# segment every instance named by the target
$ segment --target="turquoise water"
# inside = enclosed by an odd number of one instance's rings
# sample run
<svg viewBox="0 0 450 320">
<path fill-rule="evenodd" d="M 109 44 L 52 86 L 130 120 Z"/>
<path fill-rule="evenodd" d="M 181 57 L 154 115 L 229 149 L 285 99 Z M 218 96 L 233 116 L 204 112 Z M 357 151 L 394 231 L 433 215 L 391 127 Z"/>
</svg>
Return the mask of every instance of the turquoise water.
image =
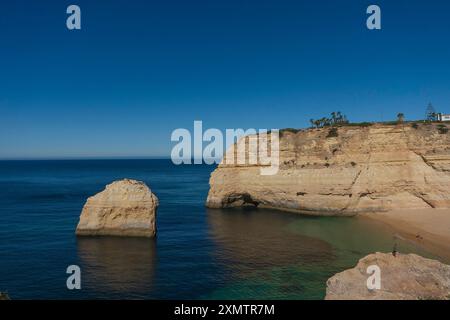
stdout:
<svg viewBox="0 0 450 320">
<path fill-rule="evenodd" d="M 228 285 L 216 290 L 205 298 L 228 299 L 245 299 L 249 297 L 257 297 L 265 299 L 324 299 L 327 279 L 336 273 L 354 266 L 360 258 L 375 252 L 391 252 L 395 243 L 397 243 L 397 250 L 404 253 L 415 253 L 432 258 L 436 257 L 411 243 L 398 239 L 397 235 L 379 223 L 365 218 L 347 217 L 313 217 L 269 210 L 238 210 L 234 212 L 228 210 L 210 211 L 211 231 L 224 252 L 228 252 L 229 268 L 234 269 L 235 280 Z"/>
<path fill-rule="evenodd" d="M 168 160 L 84 160 L 80 161 L 0 161 L 0 291 L 8 291 L 12 299 L 121 299 L 320 299 L 324 297 L 326 280 L 334 274 L 355 265 L 360 258 L 375 251 L 391 251 L 395 240 L 391 231 L 371 220 L 356 218 L 313 217 L 270 210 L 251 209 L 211 210 L 204 207 L 208 186 L 209 175 L 214 168 L 209 166 L 175 166 Z M 145 181 L 161 200 L 157 218 L 158 234 L 156 240 L 106 237 L 102 238 L 77 238 L 74 233 L 82 207 L 88 197 L 102 190 L 107 183 L 126 177 Z M 66 288 L 66 267 L 72 264 L 80 265 L 82 273 L 82 290 L 72 292 Z M 414 252 L 427 256 L 431 255 L 406 242 L 398 240 L 398 251 Z"/>
</svg>

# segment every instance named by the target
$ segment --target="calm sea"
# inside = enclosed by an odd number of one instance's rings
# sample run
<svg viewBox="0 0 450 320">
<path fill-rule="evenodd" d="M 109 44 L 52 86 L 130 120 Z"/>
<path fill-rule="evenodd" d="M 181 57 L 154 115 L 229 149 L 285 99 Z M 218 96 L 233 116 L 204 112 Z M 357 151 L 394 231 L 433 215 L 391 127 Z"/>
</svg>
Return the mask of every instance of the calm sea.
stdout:
<svg viewBox="0 0 450 320">
<path fill-rule="evenodd" d="M 357 260 L 371 252 L 392 250 L 394 239 L 392 232 L 374 222 L 356 218 L 311 217 L 275 211 L 252 209 L 208 210 L 204 205 L 209 186 L 207 182 L 214 167 L 205 165 L 175 166 L 170 160 L 153 160 L 0 161 L 0 291 L 7 291 L 12 299 L 121 299 L 323 299 L 327 280 L 332 275 L 356 264 Z M 156 240 L 106 237 L 102 238 L 76 238 L 75 231 L 81 210 L 87 198 L 103 190 L 106 184 L 121 178 L 131 178 L 145 181 L 160 200 L 157 221 L 158 232 Z M 82 273 L 82 289 L 71 291 L 66 288 L 66 268 L 73 264 L 79 265 Z M 399 242 L 400 251 L 427 254 L 407 243 Z"/>
</svg>

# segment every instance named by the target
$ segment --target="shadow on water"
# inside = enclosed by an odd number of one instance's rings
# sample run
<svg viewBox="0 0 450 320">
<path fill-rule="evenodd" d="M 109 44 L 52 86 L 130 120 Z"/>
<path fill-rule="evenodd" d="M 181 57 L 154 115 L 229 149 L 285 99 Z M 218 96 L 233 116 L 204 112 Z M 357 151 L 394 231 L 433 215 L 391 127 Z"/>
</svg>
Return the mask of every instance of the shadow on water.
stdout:
<svg viewBox="0 0 450 320">
<path fill-rule="evenodd" d="M 103 293 L 110 297 L 116 293 L 119 298 L 125 295 L 128 297 L 142 297 L 142 294 L 147 294 L 152 291 L 155 269 L 157 261 L 156 240 L 152 239 L 140 238 L 100 237 L 77 237 L 77 249 L 82 273 L 83 289 L 90 291 L 96 291 L 95 297 L 99 297 L 99 293 Z"/>
<path fill-rule="evenodd" d="M 332 265 L 336 257 L 332 244 L 319 238 L 301 234 L 290 230 L 290 225 L 299 219 L 299 215 L 258 209 L 233 209 L 231 210 L 207 210 L 207 217 L 211 235 L 220 249 L 217 259 L 232 273 L 232 281 L 225 286 L 216 290 L 204 298 L 219 299 L 233 297 L 233 299 L 283 299 L 322 298 L 323 289 L 324 279 L 329 275 L 320 271 L 322 265 Z"/>
<path fill-rule="evenodd" d="M 247 209 L 233 209 L 231 210 L 208 210 L 207 216 L 211 234 L 216 241 L 226 253 L 227 258 L 251 269 L 258 268 L 265 268 L 305 262 L 311 263 L 333 260 L 333 249 L 330 244 L 317 238 L 293 232 L 288 229 L 289 224 L 298 217 L 288 213 L 272 212 L 263 210 Z"/>
<path fill-rule="evenodd" d="M 359 259 L 373 252 L 391 252 L 395 242 L 401 253 L 416 253 L 427 256 L 425 252 L 400 239 L 396 240 L 393 233 L 382 225 L 371 220 L 352 217 L 329 217 L 307 216 L 271 210 L 251 209 L 229 209 L 227 210 L 208 210 L 207 217 L 212 237 L 221 250 L 219 259 L 233 275 L 231 282 L 213 292 L 204 298 L 265 299 L 321 299 L 325 296 L 326 282 L 328 278 L 337 273 L 355 266 Z"/>
</svg>

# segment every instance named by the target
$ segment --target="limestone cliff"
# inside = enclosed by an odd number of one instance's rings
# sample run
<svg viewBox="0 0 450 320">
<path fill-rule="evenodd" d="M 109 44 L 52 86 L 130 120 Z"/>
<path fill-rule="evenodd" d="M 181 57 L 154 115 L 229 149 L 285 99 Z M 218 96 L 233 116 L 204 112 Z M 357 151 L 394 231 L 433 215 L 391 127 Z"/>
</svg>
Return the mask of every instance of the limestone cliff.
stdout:
<svg viewBox="0 0 450 320">
<path fill-rule="evenodd" d="M 443 264 L 438 261 L 424 258 L 413 254 L 398 254 L 394 257 L 392 254 L 376 253 L 367 256 L 360 260 L 356 267 L 337 274 L 330 278 L 327 282 L 326 300 L 442 300 L 446 300 L 450 299 L 450 266 Z M 369 291 L 367 281 L 371 285 L 377 282 L 371 278 L 372 275 L 379 278 L 379 288 L 373 286 Z M 368 273 L 368 267 L 378 266 L 379 273 L 375 274 L 376 271 L 369 269 L 370 273 Z"/>
<path fill-rule="evenodd" d="M 450 207 L 450 134 L 442 129 L 443 124 L 429 124 L 421 123 L 417 125 L 405 124 L 394 125 L 376 124 L 368 126 L 349 126 L 339 127 L 336 132 L 329 128 L 281 131 L 279 149 L 279 172 L 274 175 L 260 175 L 259 165 L 241 164 L 228 165 L 223 161 L 212 174 L 210 180 L 210 189 L 206 204 L 209 208 L 220 208 L 250 205 L 296 211 L 314 214 L 354 214 L 358 212 L 387 210 L 398 208 L 437 208 Z M 224 159 L 235 155 L 237 149 L 235 144 L 227 153 Z M 248 139 L 243 138 L 237 144 L 248 144 Z M 252 155 L 247 152 L 248 159 Z"/>
<path fill-rule="evenodd" d="M 154 237 L 156 233 L 156 212 L 158 205 L 158 199 L 144 183 L 136 180 L 126 179 L 107 185 L 105 190 L 88 199 L 82 211 L 79 223 L 76 230 L 76 235 L 102 235 L 125 236 Z"/>
</svg>

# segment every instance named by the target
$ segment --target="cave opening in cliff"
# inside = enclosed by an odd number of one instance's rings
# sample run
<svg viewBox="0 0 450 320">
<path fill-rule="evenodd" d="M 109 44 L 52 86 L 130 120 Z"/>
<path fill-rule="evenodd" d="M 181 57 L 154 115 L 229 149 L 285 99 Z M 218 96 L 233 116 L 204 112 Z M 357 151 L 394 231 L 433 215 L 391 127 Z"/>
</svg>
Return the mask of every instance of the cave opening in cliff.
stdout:
<svg viewBox="0 0 450 320">
<path fill-rule="evenodd" d="M 238 194 L 230 194 L 226 199 L 226 206 L 230 207 L 239 206 L 244 206 L 257 207 L 259 204 L 259 202 L 253 199 L 251 195 L 248 193 L 240 193 Z"/>
</svg>

